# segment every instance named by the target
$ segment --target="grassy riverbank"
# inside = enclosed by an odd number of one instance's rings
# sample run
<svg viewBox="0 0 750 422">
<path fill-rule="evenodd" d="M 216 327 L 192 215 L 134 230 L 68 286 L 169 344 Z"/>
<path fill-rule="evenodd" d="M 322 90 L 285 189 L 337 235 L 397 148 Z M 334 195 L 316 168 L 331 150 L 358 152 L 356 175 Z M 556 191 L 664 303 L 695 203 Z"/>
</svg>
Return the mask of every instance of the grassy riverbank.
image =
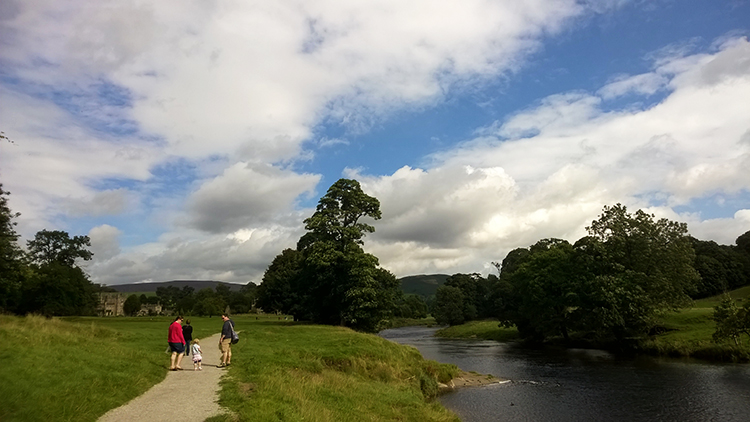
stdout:
<svg viewBox="0 0 750 422">
<path fill-rule="evenodd" d="M 445 381 L 458 374 L 457 367 L 424 360 L 414 348 L 394 344 L 376 336 L 357 333 L 344 328 L 296 324 L 274 318 L 234 317 L 243 340 L 235 346 L 232 364 L 223 382 L 220 402 L 234 412 L 236 416 L 221 416 L 215 420 L 289 420 L 351 420 L 458 421 L 456 417 L 436 402 L 428 400 L 437 393 L 437 380 Z M 163 379 L 167 373 L 168 355 L 164 353 L 166 330 L 172 318 L 88 318 L 48 319 L 33 316 L 24 318 L 0 315 L 0 397 L 4 397 L 0 412 L 0 421 L 94 421 L 109 409 L 116 407 L 141 394 Z M 221 324 L 218 318 L 196 318 L 192 318 L 195 337 L 204 337 L 219 331 Z"/>
<path fill-rule="evenodd" d="M 715 343 L 712 338 L 716 326 L 712 319 L 713 309 L 721 300 L 720 296 L 695 301 L 693 307 L 665 315 L 661 322 L 661 333 L 638 343 L 636 352 L 658 356 L 681 357 L 691 357 L 713 361 L 738 362 L 750 362 L 750 344 L 745 337 L 743 345 L 736 346 L 731 342 Z M 466 324 L 445 328 L 437 331 L 435 336 L 450 338 L 473 338 L 502 341 L 510 341 L 518 338 L 517 329 L 498 327 L 498 322 L 493 320 L 473 321 Z M 750 299 L 750 285 L 730 292 L 730 295 L 741 303 Z M 606 345 L 588 344 L 592 347 L 608 348 Z M 576 347 L 581 346 L 580 342 L 576 342 Z"/>
</svg>

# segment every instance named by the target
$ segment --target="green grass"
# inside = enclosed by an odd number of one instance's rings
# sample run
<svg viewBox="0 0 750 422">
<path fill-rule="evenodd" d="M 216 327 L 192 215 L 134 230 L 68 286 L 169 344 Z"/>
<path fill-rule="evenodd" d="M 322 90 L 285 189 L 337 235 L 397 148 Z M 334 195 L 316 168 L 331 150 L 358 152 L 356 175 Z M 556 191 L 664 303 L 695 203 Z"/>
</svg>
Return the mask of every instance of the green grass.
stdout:
<svg viewBox="0 0 750 422">
<path fill-rule="evenodd" d="M 394 318 L 389 321 L 388 328 L 397 328 L 411 326 L 423 326 L 432 327 L 437 325 L 437 323 L 433 317 L 429 316 L 430 317 L 418 319 L 410 318 Z"/>
<path fill-rule="evenodd" d="M 347 420 L 458 421 L 455 416 L 431 399 L 437 392 L 437 381 L 446 381 L 459 373 L 455 366 L 424 360 L 414 348 L 395 344 L 373 335 L 360 334 L 344 328 L 296 324 L 278 317 L 249 315 L 233 317 L 242 339 L 234 348 L 232 364 L 223 382 L 220 402 L 234 412 L 234 416 L 220 416 L 213 420 Z M 170 355 L 165 354 L 167 329 L 172 317 L 110 318 L 69 318 L 17 317 L 0 315 L 0 395 L 3 403 L 0 407 L 0 421 L 94 421 L 103 414 L 141 394 L 166 376 Z M 217 333 L 221 326 L 221 319 L 191 317 L 195 337 L 200 338 Z"/>
<path fill-rule="evenodd" d="M 483 320 L 481 321 L 471 321 L 465 324 L 448 327 L 439 330 L 434 334 L 439 337 L 468 339 L 472 338 L 501 341 L 509 341 L 519 339 L 517 328 L 506 328 L 498 326 L 498 321 L 494 320 Z"/>
<path fill-rule="evenodd" d="M 750 285 L 734 290 L 729 292 L 730 296 L 737 301 L 739 307 L 747 301 L 750 300 Z M 719 304 L 721 300 L 723 295 L 717 295 L 712 297 L 696 300 L 694 304 L 694 308 L 712 308 Z"/>
<path fill-rule="evenodd" d="M 458 367 L 424 360 L 415 348 L 396 344 L 374 335 L 357 333 L 347 328 L 289 323 L 282 326 L 236 318 L 237 327 L 242 330 L 242 340 L 234 348 L 229 376 L 224 378 L 220 402 L 238 415 L 240 420 L 265 421 L 325 421 L 340 420 L 393 421 L 458 421 L 456 417 L 438 403 L 428 400 L 437 394 L 437 381 L 445 382 L 458 375 Z M 229 415 L 211 420 L 233 420 Z"/>
</svg>

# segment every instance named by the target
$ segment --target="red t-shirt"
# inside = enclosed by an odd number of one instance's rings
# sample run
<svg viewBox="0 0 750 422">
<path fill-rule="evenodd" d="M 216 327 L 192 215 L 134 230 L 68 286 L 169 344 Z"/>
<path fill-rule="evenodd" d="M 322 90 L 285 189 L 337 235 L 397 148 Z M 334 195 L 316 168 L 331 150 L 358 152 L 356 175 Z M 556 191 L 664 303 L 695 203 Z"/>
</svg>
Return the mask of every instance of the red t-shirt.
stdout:
<svg viewBox="0 0 750 422">
<path fill-rule="evenodd" d="M 180 343 L 184 344 L 185 342 L 182 331 L 182 327 L 179 321 L 174 321 L 169 327 L 168 343 Z"/>
</svg>

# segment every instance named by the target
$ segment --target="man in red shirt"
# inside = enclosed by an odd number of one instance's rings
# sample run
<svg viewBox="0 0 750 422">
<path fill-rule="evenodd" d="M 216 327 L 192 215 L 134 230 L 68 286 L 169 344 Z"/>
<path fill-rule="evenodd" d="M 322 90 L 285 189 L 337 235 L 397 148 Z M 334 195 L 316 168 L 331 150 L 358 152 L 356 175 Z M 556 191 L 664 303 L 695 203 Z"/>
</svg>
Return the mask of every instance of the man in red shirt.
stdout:
<svg viewBox="0 0 750 422">
<path fill-rule="evenodd" d="M 168 342 L 169 346 L 172 351 L 171 358 L 171 363 L 170 370 L 174 371 L 183 369 L 180 365 L 185 352 L 185 340 L 183 335 L 181 322 L 182 323 L 183 318 L 179 315 L 169 327 L 168 338 Z"/>
</svg>

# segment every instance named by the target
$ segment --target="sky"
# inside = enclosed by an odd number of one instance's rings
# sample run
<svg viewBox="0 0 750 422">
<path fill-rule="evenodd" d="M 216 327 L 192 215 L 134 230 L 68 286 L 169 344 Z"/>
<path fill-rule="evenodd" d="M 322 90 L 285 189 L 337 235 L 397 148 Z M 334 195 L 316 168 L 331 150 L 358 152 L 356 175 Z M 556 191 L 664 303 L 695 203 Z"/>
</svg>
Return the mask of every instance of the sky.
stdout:
<svg viewBox="0 0 750 422">
<path fill-rule="evenodd" d="M 259 284 L 268 265 L 284 248 L 294 248 L 321 195 L 339 178 L 354 178 L 381 203 L 382 216 L 363 246 L 396 276 L 436 273 L 491 273 L 509 251 L 550 237 L 576 242 L 607 205 L 620 204 L 687 224 L 691 236 L 729 245 L 750 226 L 750 0 L 501 0 L 259 1 L 3 0 L 0 4 L 0 130 L 11 140 L 0 142 L 0 178 L 24 241 L 43 229 L 90 236 L 94 259 L 84 265 L 94 282 L 108 285 L 179 279 L 202 279 Z"/>
</svg>

